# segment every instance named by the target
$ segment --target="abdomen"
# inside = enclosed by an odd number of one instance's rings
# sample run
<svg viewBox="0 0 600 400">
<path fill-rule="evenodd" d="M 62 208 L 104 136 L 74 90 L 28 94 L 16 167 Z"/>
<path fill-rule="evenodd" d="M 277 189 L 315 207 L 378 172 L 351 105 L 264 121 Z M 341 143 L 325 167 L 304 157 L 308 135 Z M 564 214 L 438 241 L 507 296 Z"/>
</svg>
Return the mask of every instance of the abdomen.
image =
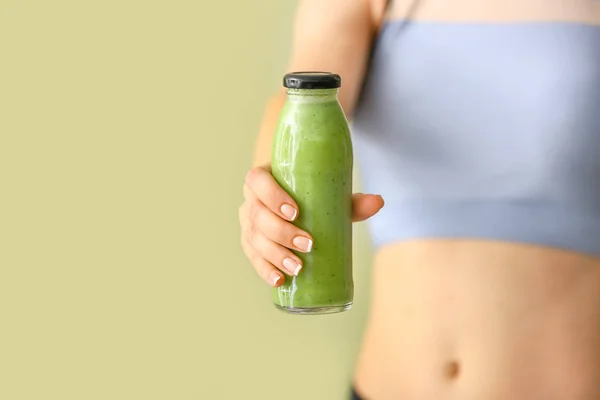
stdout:
<svg viewBox="0 0 600 400">
<path fill-rule="evenodd" d="M 371 314 L 357 368 L 356 383 L 358 390 L 368 399 L 467 400 L 471 399 L 526 400 L 532 399 L 583 400 L 600 398 L 600 308 L 600 263 L 597 259 L 559 250 L 489 241 L 455 240 L 424 240 L 386 246 L 379 251 L 374 264 Z"/>
</svg>

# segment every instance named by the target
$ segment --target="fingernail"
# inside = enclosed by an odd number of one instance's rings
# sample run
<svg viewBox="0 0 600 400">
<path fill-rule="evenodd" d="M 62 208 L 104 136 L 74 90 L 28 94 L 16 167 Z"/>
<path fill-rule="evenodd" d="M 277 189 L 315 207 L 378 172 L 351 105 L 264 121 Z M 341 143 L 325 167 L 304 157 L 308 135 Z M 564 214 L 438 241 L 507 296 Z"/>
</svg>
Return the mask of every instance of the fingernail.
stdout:
<svg viewBox="0 0 600 400">
<path fill-rule="evenodd" d="M 294 275 L 298 275 L 298 273 L 302 267 L 301 266 L 296 260 L 289 258 L 287 258 L 283 260 L 283 264 L 286 269 L 291 273 Z"/>
<path fill-rule="evenodd" d="M 292 206 L 287 204 L 285 204 L 281 206 L 281 211 L 284 216 L 289 220 L 292 221 L 296 218 L 297 214 L 297 210 Z"/>
<path fill-rule="evenodd" d="M 274 271 L 270 274 L 270 278 L 272 282 L 273 286 L 277 285 L 277 284 L 281 278 L 281 275 L 278 273 Z"/>
<path fill-rule="evenodd" d="M 294 246 L 303 251 L 307 252 L 307 253 L 311 251 L 313 244 L 312 240 L 309 239 L 305 237 L 297 236 L 299 237 L 294 238 L 293 241 Z"/>
</svg>

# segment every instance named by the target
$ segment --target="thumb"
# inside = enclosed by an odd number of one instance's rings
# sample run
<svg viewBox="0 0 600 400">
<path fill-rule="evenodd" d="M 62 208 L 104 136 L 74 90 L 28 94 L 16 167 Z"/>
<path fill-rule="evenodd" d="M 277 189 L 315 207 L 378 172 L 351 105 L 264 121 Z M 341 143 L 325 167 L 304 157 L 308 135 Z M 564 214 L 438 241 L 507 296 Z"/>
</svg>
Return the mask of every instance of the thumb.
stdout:
<svg viewBox="0 0 600 400">
<path fill-rule="evenodd" d="M 365 220 L 373 216 L 384 206 L 384 202 L 383 198 L 379 195 L 357 193 L 352 196 L 353 205 L 352 206 L 352 218 L 353 222 L 357 222 Z"/>
</svg>

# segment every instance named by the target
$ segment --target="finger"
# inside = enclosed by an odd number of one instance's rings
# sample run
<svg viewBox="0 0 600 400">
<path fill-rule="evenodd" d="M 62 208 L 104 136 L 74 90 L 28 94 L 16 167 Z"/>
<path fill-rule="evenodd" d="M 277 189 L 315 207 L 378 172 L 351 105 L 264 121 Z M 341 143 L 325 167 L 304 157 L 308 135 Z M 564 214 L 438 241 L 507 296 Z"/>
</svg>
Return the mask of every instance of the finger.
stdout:
<svg viewBox="0 0 600 400">
<path fill-rule="evenodd" d="M 263 258 L 258 257 L 251 260 L 251 262 L 256 271 L 261 278 L 272 287 L 276 287 L 280 286 L 284 283 L 285 279 L 284 275 L 279 271 L 271 264 Z"/>
<path fill-rule="evenodd" d="M 269 172 L 263 168 L 257 167 L 249 171 L 246 178 L 246 183 L 248 187 L 272 212 L 289 221 L 293 221 L 298 217 L 299 211 L 296 202 L 280 186 Z"/>
<path fill-rule="evenodd" d="M 260 278 L 273 287 L 281 286 L 285 279 L 284 275 L 280 272 L 271 264 L 267 261 L 258 255 L 255 251 L 246 241 L 242 241 L 242 245 L 244 252 L 249 259 L 253 267 Z"/>
<path fill-rule="evenodd" d="M 294 253 L 282 246 L 270 240 L 261 233 L 253 234 L 250 244 L 256 252 L 258 254 L 270 263 L 285 273 L 289 275 L 297 276 L 302 267 L 302 262 Z"/>
<path fill-rule="evenodd" d="M 379 195 L 357 193 L 353 195 L 353 214 L 352 218 L 353 222 L 357 222 L 365 220 L 373 216 L 384 206 L 384 202 L 383 198 Z"/>
<path fill-rule="evenodd" d="M 257 197 L 254 194 L 250 189 L 246 183 L 244 183 L 243 188 L 243 195 L 245 200 L 251 200 Z"/>
<path fill-rule="evenodd" d="M 288 248 L 308 253 L 312 250 L 313 244 L 313 240 L 311 236 L 294 225 L 282 219 L 277 215 L 272 212 L 258 200 L 251 204 L 250 218 L 251 228 L 261 233 L 272 241 Z"/>
</svg>

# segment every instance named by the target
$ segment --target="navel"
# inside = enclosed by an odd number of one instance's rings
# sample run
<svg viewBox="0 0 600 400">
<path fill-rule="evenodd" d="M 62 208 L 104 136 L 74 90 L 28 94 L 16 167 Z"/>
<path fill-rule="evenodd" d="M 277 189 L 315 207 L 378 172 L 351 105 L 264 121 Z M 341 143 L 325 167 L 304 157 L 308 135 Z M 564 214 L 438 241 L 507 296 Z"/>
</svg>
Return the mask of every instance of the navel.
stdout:
<svg viewBox="0 0 600 400">
<path fill-rule="evenodd" d="M 448 361 L 444 367 L 444 374 L 446 378 L 452 380 L 457 379 L 460 373 L 460 365 L 458 361 L 456 360 L 450 360 L 452 361 Z"/>
</svg>

